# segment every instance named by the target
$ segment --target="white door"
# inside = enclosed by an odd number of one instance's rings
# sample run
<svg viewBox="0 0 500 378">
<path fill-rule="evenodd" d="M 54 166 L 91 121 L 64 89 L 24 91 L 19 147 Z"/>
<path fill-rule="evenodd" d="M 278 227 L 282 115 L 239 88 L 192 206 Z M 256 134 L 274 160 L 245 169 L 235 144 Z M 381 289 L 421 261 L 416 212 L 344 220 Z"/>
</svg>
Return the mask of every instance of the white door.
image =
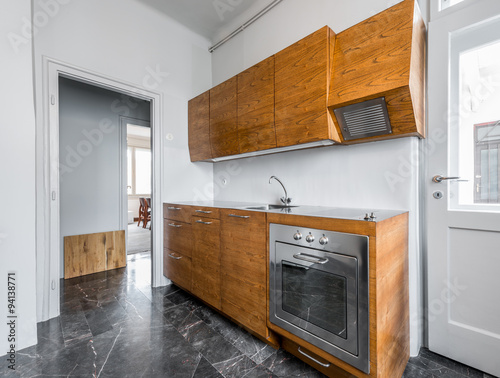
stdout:
<svg viewBox="0 0 500 378">
<path fill-rule="evenodd" d="M 440 15 L 434 12 L 429 27 L 429 61 L 428 84 L 429 132 L 426 142 L 426 201 L 428 284 L 428 302 L 429 347 L 432 351 L 500 377 L 500 0 L 468 0 L 455 8 L 451 7 Z M 436 182 L 431 179 L 438 174 L 446 178 L 460 177 L 463 181 L 452 179 Z"/>
</svg>

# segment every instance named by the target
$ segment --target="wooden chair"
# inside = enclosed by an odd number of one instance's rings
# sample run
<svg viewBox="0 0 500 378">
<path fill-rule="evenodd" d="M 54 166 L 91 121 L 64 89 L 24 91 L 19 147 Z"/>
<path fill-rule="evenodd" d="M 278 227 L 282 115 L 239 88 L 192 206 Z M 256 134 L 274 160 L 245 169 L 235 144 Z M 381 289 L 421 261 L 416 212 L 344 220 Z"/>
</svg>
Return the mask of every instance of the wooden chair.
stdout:
<svg viewBox="0 0 500 378">
<path fill-rule="evenodd" d="M 147 223 L 151 221 L 151 198 L 145 198 L 144 204 L 144 208 L 145 212 L 144 213 L 143 228 L 145 228 L 147 227 Z M 150 230 L 151 228 L 151 223 L 149 228 Z"/>
<path fill-rule="evenodd" d="M 139 218 L 137 226 L 139 227 L 141 223 L 141 221 L 143 222 L 145 218 L 144 219 L 145 214 L 145 210 L 144 210 L 146 205 L 145 202 L 145 198 L 139 198 L 140 205 L 139 208 Z"/>
</svg>

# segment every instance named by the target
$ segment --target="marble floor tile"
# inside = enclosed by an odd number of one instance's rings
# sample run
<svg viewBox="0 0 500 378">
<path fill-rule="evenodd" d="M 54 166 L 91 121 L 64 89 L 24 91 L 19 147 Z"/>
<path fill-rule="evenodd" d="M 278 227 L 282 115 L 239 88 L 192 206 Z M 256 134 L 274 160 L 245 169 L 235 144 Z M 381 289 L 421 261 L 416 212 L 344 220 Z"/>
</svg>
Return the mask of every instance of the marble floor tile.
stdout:
<svg viewBox="0 0 500 378">
<path fill-rule="evenodd" d="M 174 285 L 157 288 L 150 288 L 150 262 L 147 255 L 135 254 L 130 257 L 127 268 L 61 281 L 61 316 L 38 324 L 38 345 L 17 352 L 16 371 L 11 371 L 7 367 L 5 358 L 0 359 L 0 377 L 71 377 L 128 378 L 149 377 L 214 378 L 230 377 L 241 378 L 319 378 L 323 375 L 284 350 L 275 350 L 186 292 Z M 423 347 L 418 357 L 411 358 L 407 365 L 403 378 L 495 378 L 479 371 L 431 352 Z"/>
</svg>

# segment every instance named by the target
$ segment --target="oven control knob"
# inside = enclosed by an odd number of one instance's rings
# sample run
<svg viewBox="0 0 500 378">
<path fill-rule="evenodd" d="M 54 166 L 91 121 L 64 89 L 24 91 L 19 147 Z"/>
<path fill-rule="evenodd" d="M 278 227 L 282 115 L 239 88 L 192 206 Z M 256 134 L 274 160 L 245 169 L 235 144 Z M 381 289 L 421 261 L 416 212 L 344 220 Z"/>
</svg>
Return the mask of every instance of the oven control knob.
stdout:
<svg viewBox="0 0 500 378">
<path fill-rule="evenodd" d="M 328 243 L 328 238 L 324 235 L 319 239 L 319 243 L 324 246 L 325 245 Z"/>
<path fill-rule="evenodd" d="M 308 243 L 312 243 L 315 239 L 313 235 L 310 232 L 310 234 L 306 236 L 306 240 Z"/>
<path fill-rule="evenodd" d="M 298 230 L 297 233 L 294 234 L 293 238 L 298 241 L 299 240 L 303 239 L 302 238 L 302 235 Z"/>
</svg>

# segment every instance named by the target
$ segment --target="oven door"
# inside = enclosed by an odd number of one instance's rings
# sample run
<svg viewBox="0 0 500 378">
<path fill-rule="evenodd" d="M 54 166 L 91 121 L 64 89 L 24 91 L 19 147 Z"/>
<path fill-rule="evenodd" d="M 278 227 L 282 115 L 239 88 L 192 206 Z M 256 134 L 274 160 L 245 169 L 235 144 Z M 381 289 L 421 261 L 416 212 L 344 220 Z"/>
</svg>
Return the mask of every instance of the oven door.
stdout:
<svg viewBox="0 0 500 378">
<path fill-rule="evenodd" d="M 304 331 L 299 336 L 315 345 L 318 338 L 336 346 L 354 355 L 358 355 L 358 297 L 357 277 L 358 267 L 358 262 L 356 258 L 335 253 L 276 242 L 276 268 L 274 280 L 276 292 L 275 305 L 276 318 L 283 320 L 282 327 L 296 334 L 297 329 Z"/>
</svg>

